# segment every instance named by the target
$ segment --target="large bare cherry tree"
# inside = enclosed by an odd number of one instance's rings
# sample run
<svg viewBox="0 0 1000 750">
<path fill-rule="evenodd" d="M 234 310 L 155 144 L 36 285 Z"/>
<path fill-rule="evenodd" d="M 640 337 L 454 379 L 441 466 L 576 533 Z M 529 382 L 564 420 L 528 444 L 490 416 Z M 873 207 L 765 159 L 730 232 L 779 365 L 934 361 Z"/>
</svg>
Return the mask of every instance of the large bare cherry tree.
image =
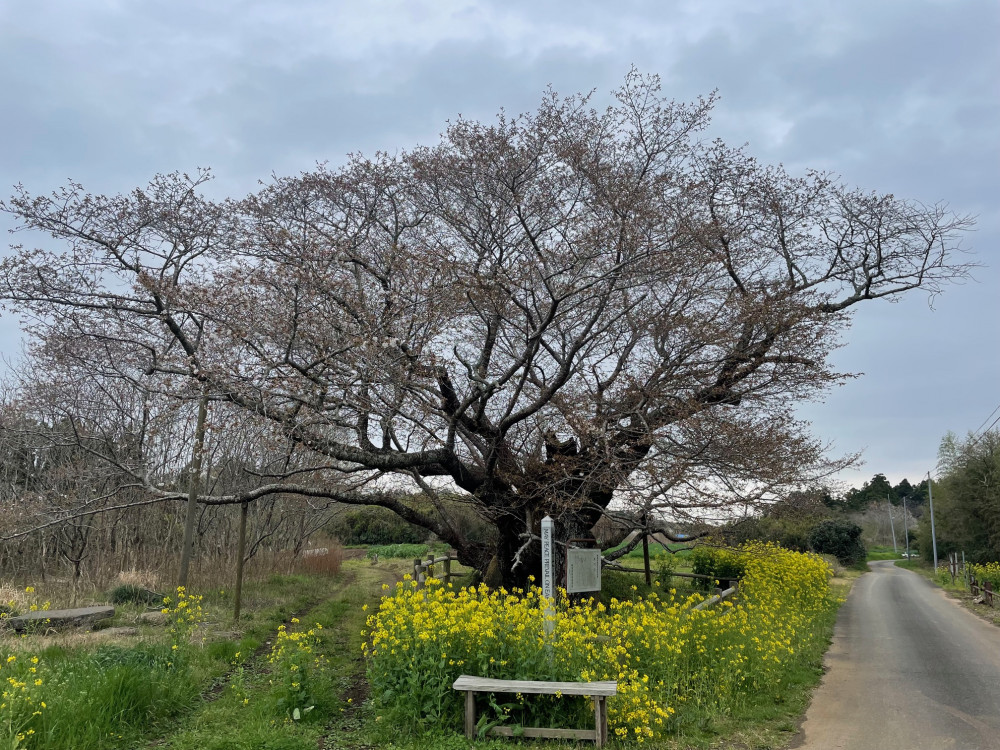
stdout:
<svg viewBox="0 0 1000 750">
<path fill-rule="evenodd" d="M 957 250 L 969 220 L 933 206 L 849 188 L 828 174 L 791 175 L 716 141 L 701 140 L 713 101 L 678 104 L 662 98 L 657 79 L 631 73 L 610 108 L 596 111 L 585 96 L 546 96 L 536 112 L 487 124 L 461 119 L 449 125 L 439 144 L 394 156 L 352 157 L 345 166 L 275 180 L 245 201 L 211 202 L 200 194 L 204 176 L 159 176 L 147 189 L 116 197 L 90 196 L 77 184 L 40 198 L 21 190 L 4 206 L 27 229 L 48 231 L 57 241 L 55 250 L 21 250 L 2 265 L 2 293 L 40 340 L 77 336 L 96 343 L 88 350 L 102 365 L 173 398 L 208 400 L 249 415 L 296 448 L 295 468 L 234 495 L 202 497 L 203 502 L 240 502 L 278 492 L 359 504 L 378 502 L 454 545 L 463 561 L 484 570 L 493 562 L 507 582 L 522 580 L 536 565 L 538 524 L 546 513 L 556 518 L 562 538 L 585 537 L 609 507 L 631 502 L 643 511 L 702 513 L 728 504 L 761 500 L 831 469 L 820 446 L 792 416 L 791 407 L 842 380 L 827 361 L 857 304 L 922 289 L 932 294 L 968 270 Z M 467 540 L 437 493 L 457 488 L 496 529 L 495 544 Z M 149 483 L 149 497 L 177 497 Z"/>
</svg>

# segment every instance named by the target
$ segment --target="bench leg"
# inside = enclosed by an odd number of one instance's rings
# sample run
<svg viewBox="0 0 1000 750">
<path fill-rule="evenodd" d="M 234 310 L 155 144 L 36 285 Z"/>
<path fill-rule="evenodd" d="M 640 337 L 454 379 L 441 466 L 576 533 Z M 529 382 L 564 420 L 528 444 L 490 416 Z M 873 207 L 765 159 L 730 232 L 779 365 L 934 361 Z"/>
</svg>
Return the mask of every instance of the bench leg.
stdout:
<svg viewBox="0 0 1000 750">
<path fill-rule="evenodd" d="M 602 744 L 606 744 L 608 740 L 608 723 L 606 698 L 602 696 L 601 701 L 601 740 Z"/>
<path fill-rule="evenodd" d="M 475 695 L 474 691 L 466 691 L 465 706 L 465 733 L 467 738 L 474 739 L 476 723 Z"/>
<path fill-rule="evenodd" d="M 595 747 L 603 747 L 605 737 L 603 729 L 604 725 L 602 718 L 604 698 L 596 695 L 594 698 L 595 722 Z"/>
</svg>

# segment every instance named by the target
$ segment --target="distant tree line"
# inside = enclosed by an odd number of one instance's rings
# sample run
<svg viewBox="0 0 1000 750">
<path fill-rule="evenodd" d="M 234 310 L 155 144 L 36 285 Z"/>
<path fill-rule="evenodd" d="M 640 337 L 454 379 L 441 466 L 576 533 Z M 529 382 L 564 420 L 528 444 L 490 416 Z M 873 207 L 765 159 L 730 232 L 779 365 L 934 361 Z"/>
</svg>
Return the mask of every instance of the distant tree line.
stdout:
<svg viewBox="0 0 1000 750">
<path fill-rule="evenodd" d="M 927 501 L 928 493 L 928 487 L 926 478 L 917 485 L 912 485 L 905 477 L 893 487 L 884 474 L 876 473 L 872 479 L 864 483 L 861 488 L 852 488 L 844 494 L 841 501 L 844 507 L 851 511 L 862 511 L 872 503 L 884 503 L 887 499 L 894 505 L 901 506 L 904 500 L 910 508 L 923 505 Z"/>
<path fill-rule="evenodd" d="M 950 432 L 942 441 L 939 451 L 938 476 L 933 485 L 938 559 L 944 559 L 950 552 L 964 552 L 966 559 L 972 562 L 987 562 L 1000 560 L 1000 436 L 995 432 L 987 432 L 977 437 L 970 435 L 962 440 Z M 931 560 L 933 554 L 930 536 L 931 532 L 929 515 L 925 514 L 919 526 L 920 551 L 924 559 Z"/>
</svg>

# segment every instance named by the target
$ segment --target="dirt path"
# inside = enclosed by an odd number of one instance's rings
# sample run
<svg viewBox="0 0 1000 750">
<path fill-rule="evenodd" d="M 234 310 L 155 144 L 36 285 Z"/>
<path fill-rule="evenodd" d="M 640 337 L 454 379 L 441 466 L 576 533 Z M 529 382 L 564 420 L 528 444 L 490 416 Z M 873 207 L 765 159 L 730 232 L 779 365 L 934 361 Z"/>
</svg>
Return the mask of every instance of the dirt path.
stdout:
<svg viewBox="0 0 1000 750">
<path fill-rule="evenodd" d="M 328 746 L 349 747 L 353 750 L 367 750 L 367 746 L 353 741 L 350 736 L 357 727 L 361 719 L 359 712 L 369 695 L 369 686 L 365 677 L 365 665 L 363 656 L 358 648 L 354 648 L 349 664 L 347 685 L 341 692 L 340 697 L 346 708 L 337 720 L 329 726 L 328 730 L 318 743 L 318 750 L 325 750 Z M 373 586 L 369 604 L 370 609 L 376 607 L 382 594 L 381 587 L 384 583 L 393 588 L 396 583 L 403 580 L 403 573 L 401 567 L 384 564 L 370 566 L 370 571 L 376 579 L 375 583 L 365 582 Z M 339 645 L 347 650 L 352 646 L 351 638 L 341 629 Z"/>
<path fill-rule="evenodd" d="M 828 671 L 814 696 L 793 748 L 804 750 L 934 750 L 948 748 L 959 750 L 1000 750 L 1000 631 L 959 606 L 921 576 L 898 568 L 888 561 L 871 563 L 872 571 L 857 581 L 841 611 L 826 662 Z"/>
</svg>

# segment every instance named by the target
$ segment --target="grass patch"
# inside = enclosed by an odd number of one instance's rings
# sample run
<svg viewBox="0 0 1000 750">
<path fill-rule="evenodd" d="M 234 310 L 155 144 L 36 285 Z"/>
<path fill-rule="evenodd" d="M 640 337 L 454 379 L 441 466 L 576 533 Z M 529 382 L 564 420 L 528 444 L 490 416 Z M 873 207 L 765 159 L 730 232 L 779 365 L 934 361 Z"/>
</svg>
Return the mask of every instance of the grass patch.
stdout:
<svg viewBox="0 0 1000 750">
<path fill-rule="evenodd" d="M 310 673 L 310 710 L 300 710 L 298 721 L 291 716 L 287 682 L 281 673 L 281 659 L 272 663 L 268 658 L 274 651 L 274 638 L 248 659 L 247 652 L 232 655 L 232 668 L 228 680 L 219 690 L 215 700 L 203 705 L 188 718 L 184 728 L 165 738 L 157 745 L 174 750 L 257 750 L 314 750 L 327 734 L 348 736 L 335 728 L 345 724 L 345 716 L 358 708 L 350 690 L 363 670 L 361 659 L 360 634 L 366 615 L 362 607 L 376 603 L 381 595 L 381 578 L 386 574 L 360 561 L 347 561 L 342 577 L 327 592 L 328 598 L 305 612 L 288 625 L 287 632 L 294 633 L 312 629 L 318 634 L 311 656 L 322 660 L 322 667 Z M 325 747 L 338 746 L 327 741 Z"/>
<path fill-rule="evenodd" d="M 919 558 L 899 560 L 895 562 L 896 567 L 902 568 L 920 574 L 940 587 L 950 591 L 967 591 L 967 586 L 964 579 L 960 574 L 953 580 L 946 566 L 940 565 L 936 572 L 932 565 Z"/>
<path fill-rule="evenodd" d="M 424 558 L 432 552 L 436 557 L 446 554 L 450 548 L 446 543 L 433 543 L 431 544 L 406 544 L 372 545 L 368 547 L 366 557 L 372 560 L 377 556 L 381 560 L 414 559 L 418 557 Z"/>
<path fill-rule="evenodd" d="M 247 582 L 244 608 L 236 638 L 231 630 L 219 631 L 220 626 L 233 628 L 231 616 L 232 595 L 223 588 L 205 592 L 201 601 L 206 619 L 189 644 L 186 636 L 173 645 L 164 626 L 142 624 L 140 640 L 110 640 L 101 633 L 68 631 L 54 635 L 31 634 L 23 638 L 0 639 L 0 678 L 9 686 L 8 678 L 24 684 L 15 701 L 6 701 L 0 712 L 0 746 L 14 745 L 17 734 L 24 734 L 23 746 L 35 750 L 112 750 L 139 747 L 174 730 L 180 721 L 197 720 L 197 707 L 212 703 L 212 687 L 230 671 L 236 653 L 252 654 L 271 636 L 279 624 L 329 595 L 330 579 L 325 576 L 273 576 L 267 580 Z M 129 602 L 117 608 L 115 625 L 133 625 L 148 605 Z M 248 747 L 272 747 L 269 743 L 255 740 Z M 206 738 L 202 747 L 215 746 Z M 319 732 L 313 731 L 313 749 Z M 133 599 L 115 590 L 120 598 Z M 223 742 L 229 733 L 219 732 Z"/>
<path fill-rule="evenodd" d="M 919 558 L 905 559 L 895 560 L 896 567 L 902 568 L 923 574 L 929 578 L 933 578 L 933 571 L 932 567 Z"/>
<path fill-rule="evenodd" d="M 866 560 L 870 561 L 891 560 L 904 560 L 902 554 L 894 551 L 891 547 L 881 546 L 873 546 L 868 548 L 867 553 Z"/>
<path fill-rule="evenodd" d="M 3 669 L 8 689 L 14 680 L 25 686 L 11 698 L 5 697 L 0 739 L 17 748 L 16 736 L 23 736 L 32 750 L 59 750 L 70 747 L 82 750 L 134 747 L 142 737 L 190 710 L 197 700 L 204 672 L 185 655 L 165 644 L 144 644 L 130 648 L 109 645 L 92 652 L 70 651 L 54 645 L 38 654 L 29 651 L 13 651 Z"/>
<path fill-rule="evenodd" d="M 377 556 L 381 559 L 412 559 L 426 556 L 431 548 L 426 544 L 392 544 L 390 545 L 373 545 L 368 547 L 367 558 L 372 560 Z"/>
</svg>

